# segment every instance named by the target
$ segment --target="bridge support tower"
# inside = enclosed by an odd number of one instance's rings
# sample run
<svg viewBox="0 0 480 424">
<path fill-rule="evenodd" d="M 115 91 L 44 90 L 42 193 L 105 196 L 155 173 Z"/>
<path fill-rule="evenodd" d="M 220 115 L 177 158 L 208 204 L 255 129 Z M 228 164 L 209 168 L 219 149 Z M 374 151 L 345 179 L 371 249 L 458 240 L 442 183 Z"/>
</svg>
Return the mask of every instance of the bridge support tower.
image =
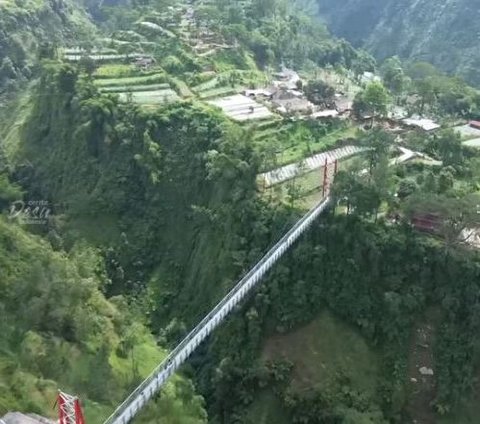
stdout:
<svg viewBox="0 0 480 424">
<path fill-rule="evenodd" d="M 338 159 L 330 163 L 326 157 L 325 162 L 323 169 L 322 195 L 324 198 L 329 194 L 331 185 L 333 182 L 338 170 Z"/>
<path fill-rule="evenodd" d="M 59 391 L 57 399 L 57 403 L 59 414 L 59 424 L 85 424 L 85 421 L 79 400 L 78 398 Z"/>
</svg>

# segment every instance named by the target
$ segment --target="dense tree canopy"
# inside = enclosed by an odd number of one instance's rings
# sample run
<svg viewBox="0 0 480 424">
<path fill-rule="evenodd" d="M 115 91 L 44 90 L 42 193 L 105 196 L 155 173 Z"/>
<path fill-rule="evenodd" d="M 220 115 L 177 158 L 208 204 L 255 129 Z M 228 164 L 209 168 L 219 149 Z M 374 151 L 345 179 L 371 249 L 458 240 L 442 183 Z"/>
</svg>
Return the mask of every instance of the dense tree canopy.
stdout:
<svg viewBox="0 0 480 424">
<path fill-rule="evenodd" d="M 375 75 L 376 62 L 369 54 L 329 35 L 326 27 L 310 18 L 305 0 L 217 0 L 187 3 L 173 0 L 82 2 L 96 19 L 101 36 L 87 23 L 81 31 L 69 32 L 87 16 L 70 2 L 0 2 L 0 13 L 7 4 L 9 12 L 0 18 L 0 69 L 0 87 L 11 87 L 13 95 L 0 118 L 0 136 L 7 138 L 0 148 L 0 407 L 0 415 L 12 409 L 51 414 L 49 407 L 58 387 L 80 396 L 85 402 L 88 423 L 102 422 L 112 409 L 165 355 L 163 348 L 172 348 L 299 217 L 322 197 L 322 172 L 315 169 L 268 189 L 258 174 L 298 160 L 303 174 L 306 157 L 330 148 L 353 144 L 366 150 L 339 164 L 331 191 L 331 206 L 279 262 L 248 301 L 238 307 L 138 418 L 140 423 L 306 423 L 385 423 L 413 419 L 409 403 L 416 392 L 408 385 L 418 376 L 409 364 L 418 363 L 411 340 L 424 320 L 434 329 L 436 341 L 426 348 L 435 370 L 435 391 L 423 407 L 443 413 L 467 397 L 475 379 L 479 323 L 478 256 L 466 247 L 478 222 L 479 158 L 459 134 L 447 129 L 428 133 L 395 127 L 385 117 L 395 103 L 409 112 L 438 118 L 445 127 L 459 118 L 474 118 L 480 111 L 480 95 L 460 79 L 444 75 L 425 62 L 409 63 L 394 57 L 386 60 Z M 268 86 L 283 67 L 293 67 L 303 79 L 289 95 L 298 96 L 300 91 L 320 108 L 334 108 L 339 97 L 349 103 L 355 94 L 354 117 L 371 119 L 371 125 L 362 126 L 345 112 L 341 119 L 283 118 L 275 114 L 262 121 L 238 124 L 208 102 L 251 88 Z M 53 210 L 41 225 L 28 225 L 14 206 L 30 199 L 43 199 Z M 84 47 L 78 62 L 66 53 L 66 47 Z M 412 148 L 412 158 L 401 164 L 393 159 Z M 32 78 L 26 94 L 11 86 Z M 19 23 L 39 27 L 18 32 Z M 327 350 L 316 349 L 325 335 Z M 432 224 L 426 229 L 417 225 L 422 219 Z M 431 308 L 437 318 L 428 322 Z"/>
<path fill-rule="evenodd" d="M 358 93 L 355 98 L 353 106 L 354 113 L 358 117 L 378 117 L 385 116 L 387 112 L 387 107 L 389 99 L 388 93 L 384 86 L 379 82 L 373 82 L 368 84 L 366 88 Z"/>
</svg>

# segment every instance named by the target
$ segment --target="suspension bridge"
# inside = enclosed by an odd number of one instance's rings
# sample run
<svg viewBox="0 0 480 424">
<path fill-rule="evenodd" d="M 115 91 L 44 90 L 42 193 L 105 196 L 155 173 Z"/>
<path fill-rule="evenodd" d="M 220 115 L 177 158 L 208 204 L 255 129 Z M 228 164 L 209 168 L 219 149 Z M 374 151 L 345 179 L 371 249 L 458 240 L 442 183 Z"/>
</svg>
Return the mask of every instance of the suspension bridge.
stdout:
<svg viewBox="0 0 480 424">
<path fill-rule="evenodd" d="M 228 315 L 258 284 L 262 278 L 279 260 L 299 238 L 328 207 L 330 203 L 328 191 L 337 168 L 337 159 L 333 158 L 329 161 L 325 159 L 323 182 L 323 197 L 321 201 L 298 221 L 246 274 L 227 294 L 171 352 L 159 366 L 136 388 L 106 421 L 105 424 L 128 424 L 161 388 L 169 378 L 187 359 L 192 353 L 225 319 Z"/>
<path fill-rule="evenodd" d="M 322 188 L 322 198 L 319 203 L 301 218 L 295 224 L 246 274 L 208 314 L 188 334 L 134 391 L 122 402 L 104 424 L 129 424 L 148 402 L 157 394 L 167 381 L 182 365 L 201 343 L 225 320 L 228 315 L 258 284 L 263 277 L 279 260 L 324 211 L 328 209 L 331 200 L 329 195 L 330 187 L 338 168 L 338 160 L 346 158 L 368 150 L 360 147 L 347 146 L 313 156 L 304 163 L 288 165 L 260 176 L 264 183 L 265 188 L 299 176 L 303 169 L 307 171 L 318 168 L 323 169 Z M 79 398 L 59 392 L 57 402 L 59 413 L 59 419 L 58 424 L 85 424 Z M 33 414 L 26 416 L 22 414 L 19 421 L 16 417 L 20 413 L 11 413 L 0 419 L 0 424 L 57 424 L 53 422 Z M 390 161 L 390 165 L 402 163 L 422 154 L 400 147 L 401 156 Z M 360 174 L 367 171 L 363 170 Z"/>
<path fill-rule="evenodd" d="M 262 278 L 295 242 L 328 207 L 331 199 L 327 196 L 315 207 L 311 210 L 292 227 L 268 252 L 234 287 L 170 353 L 166 358 L 127 398 L 107 420 L 104 424 L 126 424 L 130 422 L 152 397 L 156 394 L 169 378 L 187 359 L 192 353 L 224 320 L 234 307 L 238 305 L 259 282 Z"/>
<path fill-rule="evenodd" d="M 258 284 L 265 275 L 269 271 L 321 214 L 327 210 L 330 204 L 329 189 L 337 169 L 338 159 L 349 156 L 353 153 L 349 150 L 326 156 L 323 168 L 323 184 L 322 200 L 299 220 L 294 225 L 240 280 L 226 295 L 184 338 L 152 372 L 117 408 L 104 424 L 129 424 L 148 402 L 157 394 L 167 381 L 182 365 L 202 342 L 225 320 L 228 315 Z M 59 424 L 85 424 L 85 422 L 78 398 L 59 392 L 57 402 L 59 413 Z"/>
</svg>

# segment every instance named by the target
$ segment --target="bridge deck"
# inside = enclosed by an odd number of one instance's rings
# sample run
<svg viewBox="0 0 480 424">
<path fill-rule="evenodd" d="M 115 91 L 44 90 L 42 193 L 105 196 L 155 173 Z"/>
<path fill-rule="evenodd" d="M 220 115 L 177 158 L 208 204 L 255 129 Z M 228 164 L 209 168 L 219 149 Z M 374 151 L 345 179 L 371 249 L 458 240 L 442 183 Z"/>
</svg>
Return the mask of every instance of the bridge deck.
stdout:
<svg viewBox="0 0 480 424">
<path fill-rule="evenodd" d="M 171 352 L 167 357 L 128 397 L 107 420 L 105 424 L 128 424 L 150 399 L 157 393 L 167 380 L 187 359 L 190 355 L 212 332 L 216 327 L 220 325 L 233 308 L 241 302 L 250 291 L 258 284 L 261 279 L 315 220 L 321 214 L 327 209 L 330 199 L 327 197 L 298 221 L 239 282 Z"/>
</svg>

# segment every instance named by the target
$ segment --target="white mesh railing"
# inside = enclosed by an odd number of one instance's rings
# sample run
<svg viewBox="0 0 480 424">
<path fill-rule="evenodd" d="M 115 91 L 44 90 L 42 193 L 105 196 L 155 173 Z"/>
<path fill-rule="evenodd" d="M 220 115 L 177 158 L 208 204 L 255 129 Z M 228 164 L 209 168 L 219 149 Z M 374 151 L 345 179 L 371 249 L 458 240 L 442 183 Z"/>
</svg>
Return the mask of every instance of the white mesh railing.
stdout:
<svg viewBox="0 0 480 424">
<path fill-rule="evenodd" d="M 327 196 L 321 203 L 312 209 L 295 224 L 263 257 L 228 293 L 170 353 L 158 366 L 125 400 L 106 421 L 105 424 L 128 424 L 146 403 L 156 394 L 166 381 L 186 360 L 199 344 L 207 338 L 211 333 L 225 318 L 228 314 L 257 284 L 265 274 L 283 255 L 314 221 L 318 216 L 326 210 L 331 199 Z"/>
</svg>

